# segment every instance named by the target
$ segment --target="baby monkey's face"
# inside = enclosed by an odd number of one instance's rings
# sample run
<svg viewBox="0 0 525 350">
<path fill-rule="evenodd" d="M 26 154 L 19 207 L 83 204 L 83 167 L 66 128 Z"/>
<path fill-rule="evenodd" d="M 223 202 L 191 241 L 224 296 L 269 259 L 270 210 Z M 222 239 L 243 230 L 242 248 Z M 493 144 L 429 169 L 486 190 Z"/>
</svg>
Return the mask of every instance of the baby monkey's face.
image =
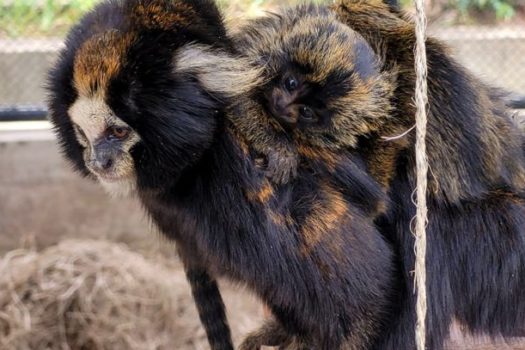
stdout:
<svg viewBox="0 0 525 350">
<path fill-rule="evenodd" d="M 326 122 L 329 117 L 329 113 L 322 101 L 317 101 L 315 97 L 315 92 L 316 88 L 315 84 L 308 81 L 307 76 L 295 70 L 290 69 L 280 75 L 270 84 L 268 90 L 265 92 L 267 109 L 274 119 L 279 122 L 282 127 L 288 130 L 292 130 L 296 128 L 306 128 L 309 126 L 320 125 Z"/>
<path fill-rule="evenodd" d="M 391 99 L 394 83 L 381 69 L 381 62 L 365 39 L 321 8 L 306 6 L 287 11 L 278 16 L 266 18 L 257 22 L 247 30 L 241 41 L 242 50 L 264 67 L 266 85 L 256 92 L 255 100 L 261 103 L 270 121 L 278 132 L 285 130 L 297 141 L 318 146 L 338 148 L 356 146 L 359 137 L 377 130 L 391 114 Z"/>
<path fill-rule="evenodd" d="M 274 61 L 267 64 L 269 80 L 262 92 L 262 103 L 270 118 L 274 120 L 278 129 L 282 129 L 292 135 L 297 140 L 324 146 L 334 147 L 355 145 L 357 138 L 368 133 L 381 123 L 384 115 L 389 112 L 389 86 L 376 66 L 377 62 L 366 42 L 355 39 L 339 47 L 339 57 L 323 57 L 322 53 L 327 47 L 313 42 L 306 52 L 291 45 L 278 51 L 280 55 L 271 57 Z M 303 37 L 303 41 L 315 39 Z"/>
</svg>

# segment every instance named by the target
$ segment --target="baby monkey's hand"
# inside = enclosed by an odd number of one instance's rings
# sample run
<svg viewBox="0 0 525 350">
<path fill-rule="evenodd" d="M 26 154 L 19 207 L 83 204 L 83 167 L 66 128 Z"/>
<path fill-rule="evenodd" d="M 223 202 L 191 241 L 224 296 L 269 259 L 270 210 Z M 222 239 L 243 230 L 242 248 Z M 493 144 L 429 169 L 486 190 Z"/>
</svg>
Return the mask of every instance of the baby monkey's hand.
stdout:
<svg viewBox="0 0 525 350">
<path fill-rule="evenodd" d="M 267 159 L 266 174 L 274 183 L 279 184 L 283 184 L 287 183 L 291 180 L 297 176 L 297 171 L 299 160 L 297 154 L 289 152 L 273 151 L 266 155 Z"/>
</svg>

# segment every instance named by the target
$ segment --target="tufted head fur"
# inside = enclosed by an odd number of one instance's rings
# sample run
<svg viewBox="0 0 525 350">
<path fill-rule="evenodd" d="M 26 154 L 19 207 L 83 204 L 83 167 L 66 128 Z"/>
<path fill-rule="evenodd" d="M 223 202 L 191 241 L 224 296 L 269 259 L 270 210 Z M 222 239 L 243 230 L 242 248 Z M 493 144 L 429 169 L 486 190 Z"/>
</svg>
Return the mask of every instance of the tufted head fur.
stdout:
<svg viewBox="0 0 525 350">
<path fill-rule="evenodd" d="M 57 64 L 51 71 L 48 82 L 50 115 L 64 152 L 78 170 L 86 175 L 96 177 L 110 192 L 121 193 L 129 192 L 138 186 L 143 189 L 156 188 L 177 178 L 184 169 L 193 163 L 210 143 L 217 124 L 217 114 L 227 99 L 248 90 L 258 79 L 259 71 L 248 65 L 247 61 L 236 56 L 226 35 L 221 16 L 214 2 L 206 0 L 111 0 L 99 5 L 71 30 Z"/>
</svg>

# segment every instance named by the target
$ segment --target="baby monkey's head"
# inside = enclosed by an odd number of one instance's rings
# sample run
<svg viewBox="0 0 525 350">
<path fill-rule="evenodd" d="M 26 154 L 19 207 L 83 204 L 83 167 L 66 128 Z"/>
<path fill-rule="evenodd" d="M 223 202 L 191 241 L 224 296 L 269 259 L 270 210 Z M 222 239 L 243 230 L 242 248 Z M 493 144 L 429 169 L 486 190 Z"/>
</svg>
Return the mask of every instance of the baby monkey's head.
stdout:
<svg viewBox="0 0 525 350">
<path fill-rule="evenodd" d="M 303 5 L 255 21 L 239 35 L 239 42 L 243 52 L 265 67 L 266 84 L 255 91 L 253 96 L 263 107 L 277 130 L 284 130 L 291 133 L 295 139 L 317 146 L 338 148 L 355 146 L 358 137 L 375 131 L 391 113 L 391 98 L 394 87 L 393 76 L 381 71 L 381 62 L 364 38 L 347 26 L 338 21 L 330 11 L 324 8 L 311 5 Z"/>
</svg>

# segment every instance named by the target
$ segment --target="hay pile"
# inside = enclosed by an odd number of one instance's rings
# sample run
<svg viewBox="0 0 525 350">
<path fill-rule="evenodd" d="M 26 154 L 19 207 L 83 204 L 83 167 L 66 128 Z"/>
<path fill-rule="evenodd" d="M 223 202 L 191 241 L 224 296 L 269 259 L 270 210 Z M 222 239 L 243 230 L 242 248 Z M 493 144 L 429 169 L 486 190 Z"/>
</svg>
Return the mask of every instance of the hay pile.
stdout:
<svg viewBox="0 0 525 350">
<path fill-rule="evenodd" d="M 192 303 L 184 279 L 174 277 L 173 271 L 152 262 L 120 245 L 98 241 L 64 241 L 57 246 L 49 248 L 41 253 L 25 250 L 13 251 L 0 260 L 0 350 L 47 349 L 142 349 L 175 349 L 190 348 L 186 337 L 199 333 L 197 320 L 190 325 L 180 320 L 185 308 Z M 194 310 L 189 310 L 193 319 L 197 319 Z"/>
</svg>

